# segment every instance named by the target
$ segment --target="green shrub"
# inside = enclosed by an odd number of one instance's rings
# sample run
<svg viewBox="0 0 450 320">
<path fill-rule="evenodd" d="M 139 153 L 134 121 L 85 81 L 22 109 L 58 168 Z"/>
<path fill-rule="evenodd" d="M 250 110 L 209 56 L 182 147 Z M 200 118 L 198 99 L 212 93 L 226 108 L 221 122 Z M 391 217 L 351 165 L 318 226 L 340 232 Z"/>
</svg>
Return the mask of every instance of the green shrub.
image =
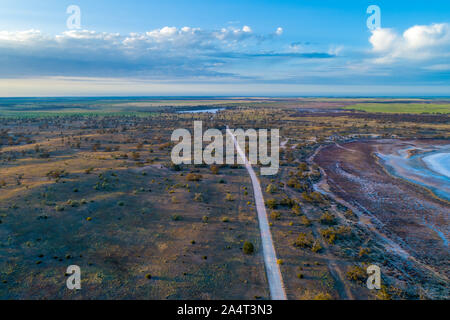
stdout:
<svg viewBox="0 0 450 320">
<path fill-rule="evenodd" d="M 254 251 L 254 247 L 252 243 L 248 241 L 245 241 L 243 247 L 243 252 L 246 254 L 252 254 Z"/>
</svg>

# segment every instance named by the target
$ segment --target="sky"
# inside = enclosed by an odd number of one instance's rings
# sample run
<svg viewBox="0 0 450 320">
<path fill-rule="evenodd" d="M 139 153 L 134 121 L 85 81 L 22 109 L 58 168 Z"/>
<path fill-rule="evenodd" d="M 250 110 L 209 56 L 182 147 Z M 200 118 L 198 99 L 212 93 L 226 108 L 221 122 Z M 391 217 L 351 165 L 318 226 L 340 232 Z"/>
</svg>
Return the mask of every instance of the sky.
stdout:
<svg viewBox="0 0 450 320">
<path fill-rule="evenodd" d="M 44 0 L 40 1 L 0 0 L 0 96 L 155 96 L 173 95 L 192 96 L 405 96 L 450 96 L 450 1 L 342 1 L 226 0 L 104 1 L 78 1 Z M 372 5 L 379 6 L 379 19 L 372 19 L 375 12 L 366 10 Z M 80 14 L 77 20 L 76 10 L 67 11 L 70 6 L 78 6 Z M 368 26 L 368 21 L 376 24 Z"/>
</svg>

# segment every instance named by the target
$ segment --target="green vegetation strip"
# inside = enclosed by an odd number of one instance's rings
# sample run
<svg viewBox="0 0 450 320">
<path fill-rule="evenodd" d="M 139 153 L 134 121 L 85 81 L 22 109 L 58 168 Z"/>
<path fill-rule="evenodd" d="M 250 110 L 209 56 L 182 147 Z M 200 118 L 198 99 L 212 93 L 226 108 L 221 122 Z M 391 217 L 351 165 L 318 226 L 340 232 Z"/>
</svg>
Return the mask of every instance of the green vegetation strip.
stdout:
<svg viewBox="0 0 450 320">
<path fill-rule="evenodd" d="M 344 107 L 344 109 L 352 110 L 356 110 L 374 113 L 374 112 L 383 113 L 399 113 L 422 114 L 450 114 L 450 104 L 427 104 L 405 103 L 362 103 Z"/>
</svg>

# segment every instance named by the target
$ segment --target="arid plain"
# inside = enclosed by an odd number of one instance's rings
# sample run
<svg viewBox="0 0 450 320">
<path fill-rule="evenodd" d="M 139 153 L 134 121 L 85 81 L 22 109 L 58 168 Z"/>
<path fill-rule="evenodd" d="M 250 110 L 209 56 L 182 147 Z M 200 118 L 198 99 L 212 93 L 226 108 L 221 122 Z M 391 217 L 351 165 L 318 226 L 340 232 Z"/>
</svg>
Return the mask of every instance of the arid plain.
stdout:
<svg viewBox="0 0 450 320">
<path fill-rule="evenodd" d="M 275 248 L 288 299 L 449 299 L 449 202 L 432 187 L 396 174 L 383 160 L 383 155 L 391 155 L 406 146 L 417 150 L 408 155 L 413 158 L 421 149 L 450 144 L 450 101 L 435 99 L 228 98 L 185 99 L 116 98 L 56 99 L 0 99 L 0 299 L 270 299 L 265 270 L 252 185 L 246 169 L 240 165 L 172 165 L 170 155 L 173 144 L 170 138 L 173 130 L 180 128 L 192 129 L 194 119 L 203 121 L 204 128 L 277 128 L 281 133 L 280 170 L 274 176 L 259 176 Z M 66 288 L 66 270 L 69 265 L 79 265 L 82 271 L 82 290 L 72 291 Z M 382 274 L 382 290 L 368 290 L 366 267 L 372 264 L 380 265 Z M 405 106 L 406 113 L 397 112 L 400 105 Z"/>
</svg>

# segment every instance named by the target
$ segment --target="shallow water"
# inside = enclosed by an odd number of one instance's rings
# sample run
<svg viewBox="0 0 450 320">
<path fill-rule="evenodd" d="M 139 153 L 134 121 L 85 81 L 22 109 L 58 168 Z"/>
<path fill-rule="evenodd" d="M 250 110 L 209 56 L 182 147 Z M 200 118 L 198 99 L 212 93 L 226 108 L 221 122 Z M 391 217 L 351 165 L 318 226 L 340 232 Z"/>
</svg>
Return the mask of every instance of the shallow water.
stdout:
<svg viewBox="0 0 450 320">
<path fill-rule="evenodd" d="M 416 148 L 410 147 L 399 150 L 395 153 L 391 154 L 377 154 L 390 173 L 401 178 L 423 186 L 429 189 L 437 196 L 443 199 L 450 200 L 450 145 L 443 146 L 430 146 L 425 149 L 421 149 L 423 152 L 410 157 L 408 151 Z M 424 225 L 437 233 L 442 240 L 445 246 L 448 247 L 448 238 L 443 230 L 448 231 L 444 226 L 438 226 L 427 222 L 423 219 Z"/>
<path fill-rule="evenodd" d="M 187 110 L 179 111 L 176 113 L 216 113 L 221 110 L 224 110 L 224 108 L 212 108 L 210 109 L 205 109 Z"/>
<path fill-rule="evenodd" d="M 394 175 L 428 188 L 434 192 L 437 196 L 450 201 L 450 144 L 443 146 L 430 146 L 430 150 L 426 152 L 409 157 L 407 151 L 415 148 L 410 147 L 403 149 L 393 154 L 377 154 L 386 166 L 389 171 Z"/>
<path fill-rule="evenodd" d="M 449 178 L 450 178 L 450 153 L 443 152 L 440 152 L 424 157 L 423 156 L 423 160 L 430 169 L 437 173 L 445 176 Z"/>
</svg>

